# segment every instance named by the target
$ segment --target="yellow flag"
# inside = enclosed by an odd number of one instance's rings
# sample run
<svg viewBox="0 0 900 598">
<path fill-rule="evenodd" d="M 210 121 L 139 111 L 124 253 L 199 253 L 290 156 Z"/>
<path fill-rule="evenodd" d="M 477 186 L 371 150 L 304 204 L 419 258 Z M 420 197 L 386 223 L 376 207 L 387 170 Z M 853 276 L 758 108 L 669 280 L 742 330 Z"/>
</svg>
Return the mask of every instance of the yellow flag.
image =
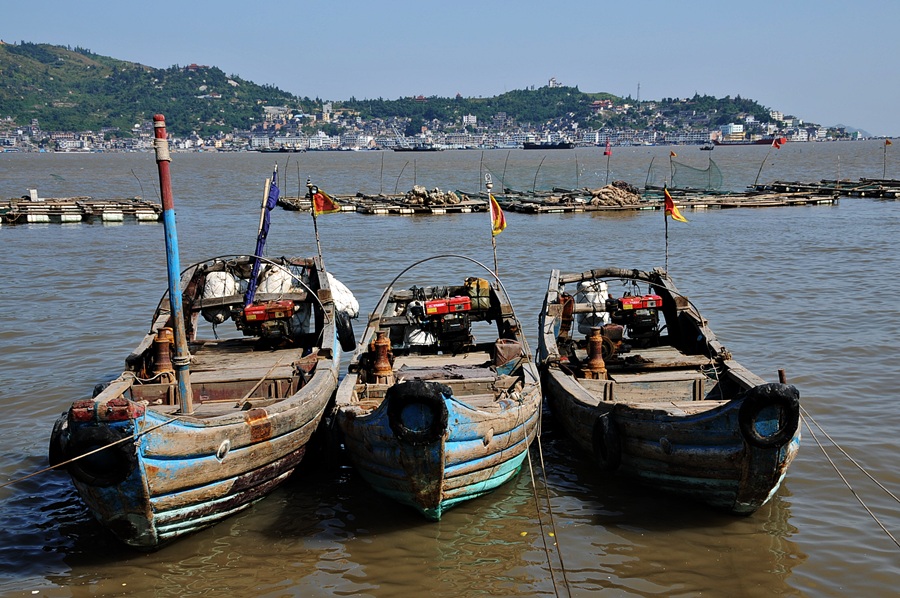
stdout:
<svg viewBox="0 0 900 598">
<path fill-rule="evenodd" d="M 342 211 L 340 205 L 328 194 L 320 190 L 316 190 L 312 199 L 312 207 L 315 215 L 330 214 Z"/>
<path fill-rule="evenodd" d="M 495 236 L 501 233 L 505 229 L 507 225 L 504 214 L 498 203 L 492 194 L 489 194 L 490 204 L 490 213 L 492 224 L 492 234 Z"/>
<path fill-rule="evenodd" d="M 688 222 L 680 213 L 671 196 L 667 188 L 664 189 L 665 201 L 665 215 L 670 216 L 675 220 L 682 222 Z"/>
</svg>

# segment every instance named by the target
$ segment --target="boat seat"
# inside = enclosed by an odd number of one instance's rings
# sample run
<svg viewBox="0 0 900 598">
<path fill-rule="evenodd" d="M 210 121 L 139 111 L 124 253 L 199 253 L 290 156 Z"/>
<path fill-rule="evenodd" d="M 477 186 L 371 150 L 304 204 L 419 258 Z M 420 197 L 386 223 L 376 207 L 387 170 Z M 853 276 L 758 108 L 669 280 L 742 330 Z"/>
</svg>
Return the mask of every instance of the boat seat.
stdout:
<svg viewBox="0 0 900 598">
<path fill-rule="evenodd" d="M 619 402 L 674 401 L 699 401 L 704 399 L 704 387 L 706 376 L 698 371 L 653 371 L 639 374 L 627 374 L 611 373 L 609 377 L 615 383 L 612 389 L 614 400 Z"/>
</svg>

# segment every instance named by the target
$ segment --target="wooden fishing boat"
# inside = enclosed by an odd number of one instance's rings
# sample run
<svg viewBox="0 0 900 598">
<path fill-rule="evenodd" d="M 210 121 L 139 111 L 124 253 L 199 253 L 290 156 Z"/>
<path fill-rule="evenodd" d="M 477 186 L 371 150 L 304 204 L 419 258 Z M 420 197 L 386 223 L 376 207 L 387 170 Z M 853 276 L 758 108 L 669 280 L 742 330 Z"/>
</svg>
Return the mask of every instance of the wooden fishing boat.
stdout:
<svg viewBox="0 0 900 598">
<path fill-rule="evenodd" d="M 736 514 L 752 514 L 775 493 L 799 447 L 799 393 L 795 387 L 782 383 L 768 383 L 739 364 L 717 339 L 698 310 L 660 268 L 649 272 L 605 267 L 571 275 L 553 269 L 540 319 L 540 355 L 543 386 L 554 416 L 581 451 L 593 458 L 601 471 L 636 480 L 654 489 L 678 494 Z M 611 296 L 617 286 L 623 293 Z"/>
<path fill-rule="evenodd" d="M 223 256 L 197 263 L 181 272 L 178 257 L 164 118 L 160 114 L 155 119 L 157 156 L 163 200 L 169 285 L 152 318 L 149 331 L 126 360 L 122 375 L 96 390 L 92 399 L 77 400 L 55 423 L 50 442 L 50 463 L 67 468 L 78 492 L 96 519 L 126 544 L 143 549 L 153 549 L 180 536 L 211 525 L 264 497 L 288 477 L 301 460 L 337 386 L 341 347 L 356 347 L 347 317 L 355 302 L 348 290 L 325 271 L 321 258 L 260 258 L 268 229 L 268 213 L 276 204 L 278 190 L 274 180 L 267 180 L 255 255 Z M 222 330 L 228 319 L 234 321 L 233 333 Z M 336 295 L 342 295 L 343 309 L 336 308 Z"/>
<path fill-rule="evenodd" d="M 394 288 L 396 281 L 412 267 L 436 258 L 427 258 L 407 268 L 385 289 L 336 395 L 334 419 L 348 456 L 357 470 L 376 490 L 421 512 L 428 519 L 439 520 L 447 508 L 487 493 L 517 475 L 539 430 L 541 395 L 538 372 L 502 283 L 473 277 L 443 286 Z M 478 343 L 472 333 L 483 330 L 490 340 Z"/>
<path fill-rule="evenodd" d="M 299 462 L 337 386 L 340 350 L 329 277 L 318 258 L 266 260 L 260 290 L 253 304 L 244 308 L 244 295 L 236 291 L 250 276 L 253 259 L 248 256 L 227 256 L 191 265 L 182 278 L 189 345 L 193 411 L 185 414 L 175 400 L 176 383 L 172 361 L 172 325 L 169 308 L 162 302 L 154 315 L 149 333 L 125 360 L 125 371 L 91 399 L 77 400 L 56 424 L 51 439 L 51 465 L 80 457 L 67 466 L 77 490 L 96 518 L 124 542 L 145 550 L 210 525 L 260 499 L 285 480 Z M 218 324 L 233 318 L 239 336 L 224 336 L 222 326 L 216 325 L 216 337 L 200 338 L 201 316 Z M 93 454 L 85 454 L 108 445 L 114 445 Z"/>
</svg>

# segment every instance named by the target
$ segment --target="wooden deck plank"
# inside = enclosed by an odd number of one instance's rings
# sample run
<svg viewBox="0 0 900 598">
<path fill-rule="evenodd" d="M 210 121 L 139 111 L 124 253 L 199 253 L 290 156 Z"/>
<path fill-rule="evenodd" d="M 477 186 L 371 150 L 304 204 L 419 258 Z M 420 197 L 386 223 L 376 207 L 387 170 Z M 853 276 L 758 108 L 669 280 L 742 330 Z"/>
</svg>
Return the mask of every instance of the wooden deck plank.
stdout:
<svg viewBox="0 0 900 598">
<path fill-rule="evenodd" d="M 491 360 L 490 354 L 486 352 L 475 352 L 477 353 L 427 355 L 411 355 L 399 356 L 396 358 L 393 366 L 395 371 L 406 365 L 407 369 L 429 368 L 438 368 L 447 365 L 480 365 Z"/>
</svg>

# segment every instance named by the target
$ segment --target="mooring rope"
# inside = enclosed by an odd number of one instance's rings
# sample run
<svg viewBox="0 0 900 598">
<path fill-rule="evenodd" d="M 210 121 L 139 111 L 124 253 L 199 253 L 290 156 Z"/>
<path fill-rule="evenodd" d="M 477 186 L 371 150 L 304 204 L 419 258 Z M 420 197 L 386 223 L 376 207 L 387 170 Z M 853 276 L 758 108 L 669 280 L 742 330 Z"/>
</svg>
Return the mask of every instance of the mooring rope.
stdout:
<svg viewBox="0 0 900 598">
<path fill-rule="evenodd" d="M 865 502 L 846 478 L 828 453 L 809 422 L 813 423 L 829 441 L 863 473 L 880 488 L 896 501 L 900 503 L 900 499 L 877 480 L 843 449 L 807 411 L 801 406 L 802 417 L 807 429 L 826 458 L 841 479 L 864 509 L 891 540 L 900 548 L 900 543 Z"/>
<path fill-rule="evenodd" d="M 567 595 L 571 597 L 571 591 L 563 558 L 560 543 L 560 539 L 556 531 L 555 519 L 549 494 L 549 487 L 546 477 L 546 471 L 539 432 L 534 439 L 537 445 L 540 458 L 542 482 L 545 492 L 547 507 L 551 530 L 551 535 L 555 540 L 556 551 Z M 535 477 L 534 468 L 529 447 L 527 453 L 531 486 L 544 550 L 547 560 L 555 595 L 559 596 L 558 587 L 549 548 L 547 542 L 547 537 L 541 512 L 541 504 Z M 539 414 L 538 431 L 542 426 L 542 415 Z"/>
<path fill-rule="evenodd" d="M 0 489 L 19 483 L 38 475 L 44 473 L 66 466 L 76 461 L 127 441 L 135 441 L 144 435 L 163 426 L 178 420 L 178 416 L 177 416 L 141 431 L 137 436 L 126 436 L 110 443 L 72 458 L 65 461 L 39 470 L 19 478 L 11 480 L 0 485 Z"/>
</svg>

